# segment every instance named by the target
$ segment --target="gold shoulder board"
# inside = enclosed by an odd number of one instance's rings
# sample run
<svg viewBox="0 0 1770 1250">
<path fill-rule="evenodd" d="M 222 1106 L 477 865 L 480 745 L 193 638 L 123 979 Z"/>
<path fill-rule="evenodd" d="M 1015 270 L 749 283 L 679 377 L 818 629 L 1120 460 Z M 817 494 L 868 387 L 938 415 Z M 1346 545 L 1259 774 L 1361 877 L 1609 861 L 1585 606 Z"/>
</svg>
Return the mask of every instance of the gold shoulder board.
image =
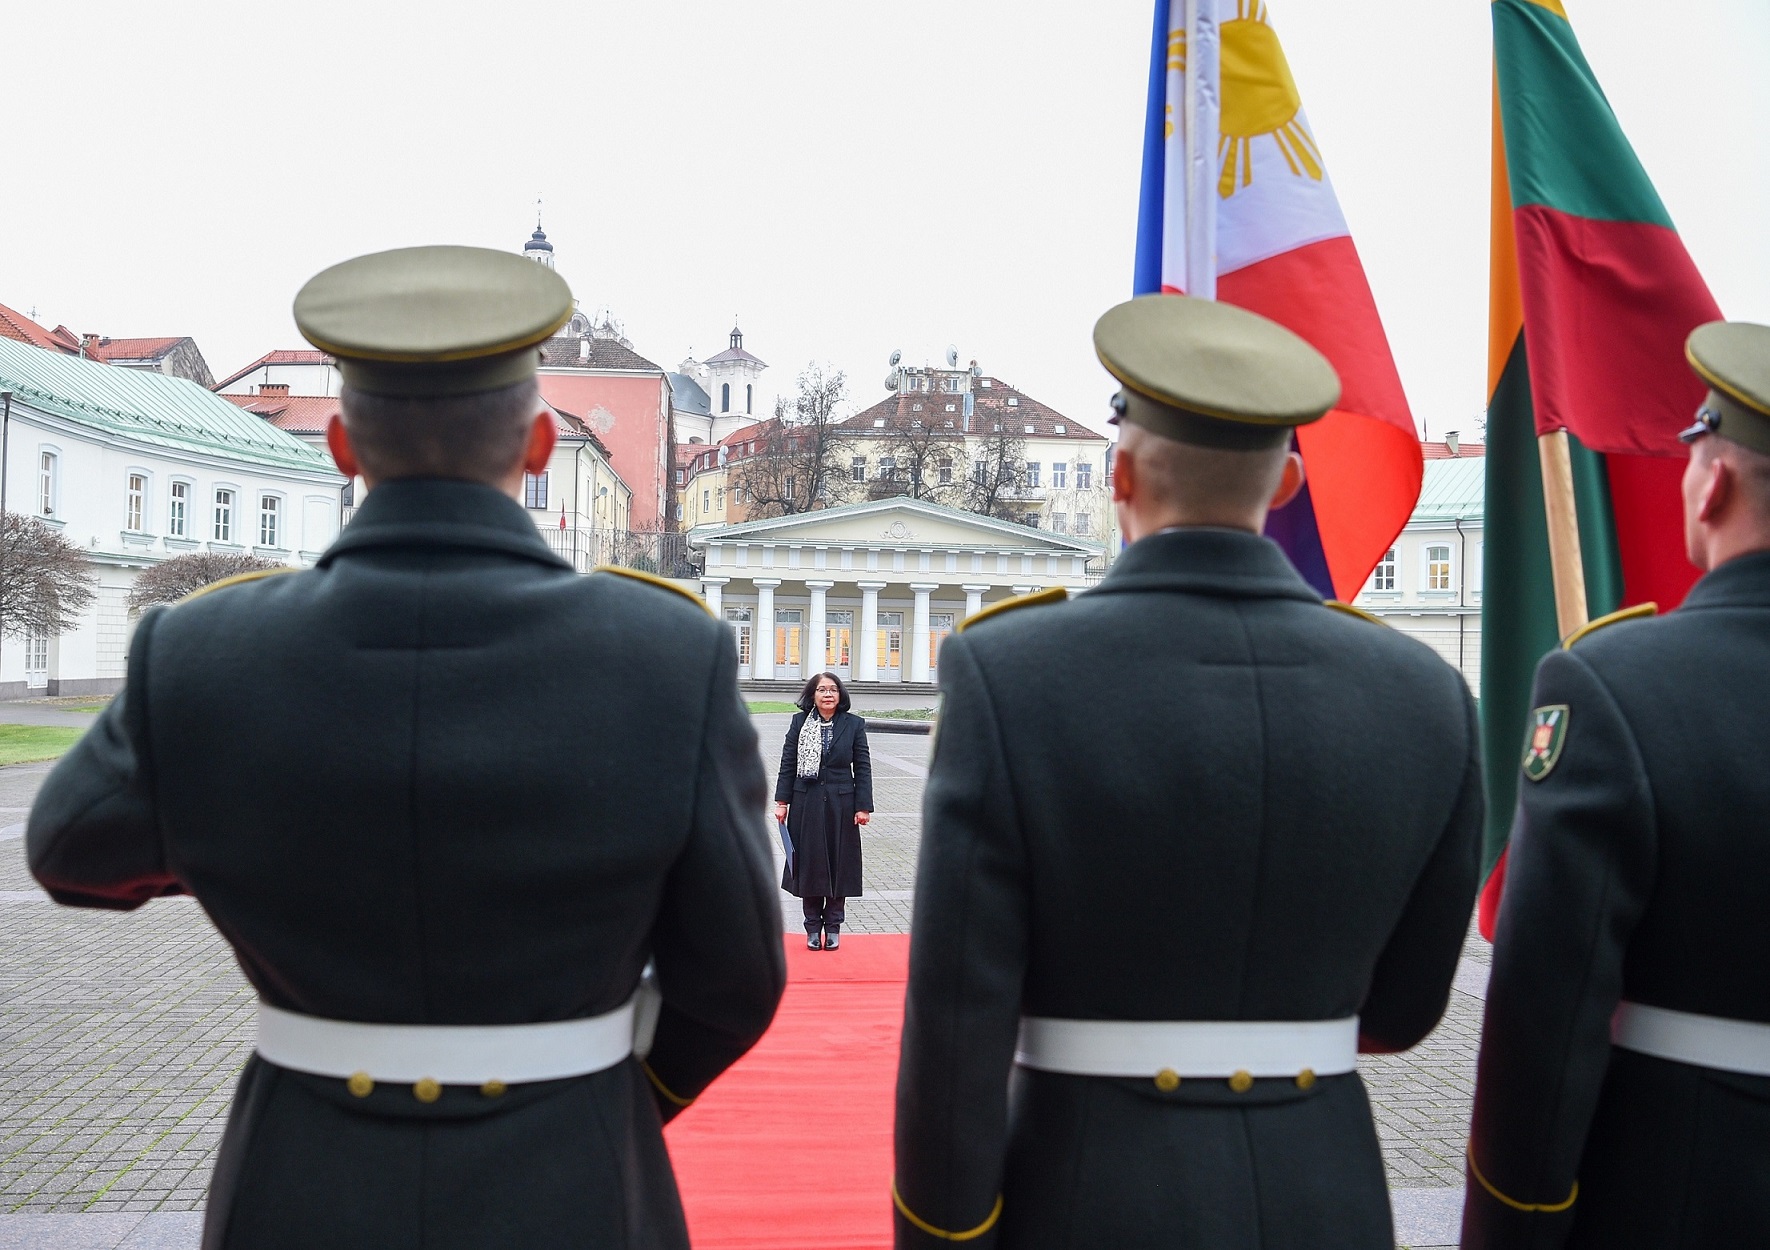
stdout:
<svg viewBox="0 0 1770 1250">
<path fill-rule="evenodd" d="M 612 574 L 661 588 L 679 595 L 692 602 L 712 616 L 712 610 L 700 596 L 669 580 L 656 575 L 639 570 L 616 565 L 600 565 L 593 572 Z"/>
<path fill-rule="evenodd" d="M 295 573 L 301 571 L 292 567 L 255 570 L 235 574 L 199 588 L 174 602 L 174 606 L 192 601 L 229 587 L 285 574 Z"/>
<path fill-rule="evenodd" d="M 1593 620 L 1570 635 L 1562 644 L 1562 649 L 1571 649 L 1575 644 L 1591 634 L 1607 626 L 1618 622 L 1635 619 L 1645 619 L 1657 615 L 1657 603 L 1648 602 L 1619 610 Z"/>
<path fill-rule="evenodd" d="M 1347 615 L 1391 629 L 1383 619 L 1343 601 L 1329 599 L 1323 601 L 1324 606 Z"/>
<path fill-rule="evenodd" d="M 957 628 L 961 633 L 987 619 L 1026 607 L 1066 602 L 1069 596 L 1067 590 L 1061 587 L 1053 587 L 1042 591 L 1009 598 L 983 609 L 961 622 Z"/>
</svg>

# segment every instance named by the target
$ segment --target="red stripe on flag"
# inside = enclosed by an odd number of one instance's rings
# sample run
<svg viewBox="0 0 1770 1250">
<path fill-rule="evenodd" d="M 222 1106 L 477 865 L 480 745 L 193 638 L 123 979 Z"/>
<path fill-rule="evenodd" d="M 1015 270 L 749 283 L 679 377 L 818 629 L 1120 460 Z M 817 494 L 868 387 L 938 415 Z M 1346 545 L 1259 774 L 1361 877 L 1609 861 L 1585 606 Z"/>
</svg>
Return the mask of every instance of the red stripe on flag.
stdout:
<svg viewBox="0 0 1770 1250">
<path fill-rule="evenodd" d="M 1514 218 L 1535 414 L 1539 434 L 1566 427 L 1593 451 L 1652 456 L 1676 456 L 1675 434 L 1689 423 L 1705 389 L 1684 364 L 1684 340 L 1697 325 L 1722 318 L 1720 311 L 1676 233 L 1658 224 L 1593 220 L 1571 216 L 1538 204 L 1516 210 Z"/>
<path fill-rule="evenodd" d="M 1340 405 L 1323 420 L 1302 428 L 1299 434 L 1320 536 L 1337 596 L 1350 601 L 1406 523 L 1417 500 L 1422 476 L 1422 459 L 1415 427 L 1361 262 L 1351 238 L 1344 236 L 1304 246 L 1220 277 L 1218 298 L 1262 314 L 1292 329 L 1324 353 L 1342 378 Z"/>
<path fill-rule="evenodd" d="M 1604 457 L 1611 494 L 1613 521 L 1621 561 L 1625 606 L 1653 601 L 1663 613 L 1679 606 L 1700 573 L 1690 564 L 1685 550 L 1681 482 L 1686 461 L 1682 459 L 1612 454 Z"/>
</svg>

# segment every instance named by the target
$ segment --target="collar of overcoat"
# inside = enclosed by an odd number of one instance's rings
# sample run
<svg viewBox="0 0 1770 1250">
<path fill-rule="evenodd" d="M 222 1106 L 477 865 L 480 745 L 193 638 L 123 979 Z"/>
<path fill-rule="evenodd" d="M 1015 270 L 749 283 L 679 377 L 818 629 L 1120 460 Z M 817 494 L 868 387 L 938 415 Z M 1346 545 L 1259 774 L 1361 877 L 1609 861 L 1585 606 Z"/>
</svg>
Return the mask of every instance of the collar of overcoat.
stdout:
<svg viewBox="0 0 1770 1250">
<path fill-rule="evenodd" d="M 1105 579 L 1088 594 L 1108 594 L 1120 592 L 1178 591 L 1234 597 L 1289 598 L 1319 603 L 1321 598 L 1294 569 L 1280 547 L 1267 538 L 1249 532 L 1223 528 L 1189 527 L 1159 532 L 1135 542 L 1120 555 Z"/>
<path fill-rule="evenodd" d="M 1741 555 L 1712 570 L 1702 577 L 1688 593 L 1680 610 L 1726 607 L 1770 607 L 1770 549 Z"/>
<path fill-rule="evenodd" d="M 322 568 L 341 554 L 359 549 L 393 547 L 466 548 L 498 551 L 569 570 L 571 565 L 549 549 L 527 512 L 513 499 L 492 487 L 464 480 L 413 478 L 383 482 L 371 490 L 343 532 L 317 563 Z"/>
</svg>

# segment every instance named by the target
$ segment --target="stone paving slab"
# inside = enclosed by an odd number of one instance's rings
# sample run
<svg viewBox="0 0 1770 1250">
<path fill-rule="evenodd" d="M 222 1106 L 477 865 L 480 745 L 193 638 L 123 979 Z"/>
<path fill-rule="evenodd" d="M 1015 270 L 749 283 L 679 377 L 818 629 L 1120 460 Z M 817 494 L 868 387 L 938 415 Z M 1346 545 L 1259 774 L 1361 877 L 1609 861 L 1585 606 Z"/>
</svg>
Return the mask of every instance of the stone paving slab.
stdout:
<svg viewBox="0 0 1770 1250">
<path fill-rule="evenodd" d="M 199 1213 L 235 1082 L 251 1045 L 252 997 L 228 950 L 199 907 L 188 900 L 158 900 L 131 914 L 59 908 L 44 896 L 24 869 L 22 841 L 7 827 L 20 826 L 48 765 L 0 768 L 0 1041 L 8 1058 L 0 1081 L 0 1250 L 14 1246 L 101 1247 L 110 1250 L 196 1246 Z M 1395 1204 L 1398 1240 L 1416 1250 L 1453 1245 L 1489 949 L 1472 934 L 1444 1023 L 1409 1054 L 1362 1059 Z M 848 929 L 857 933 L 908 931 L 929 738 L 881 735 L 874 739 L 876 819 L 863 834 L 865 895 L 850 902 Z M 761 715 L 759 749 L 772 778 L 789 717 Z M 800 931 L 799 900 L 782 894 L 783 931 Z"/>
</svg>

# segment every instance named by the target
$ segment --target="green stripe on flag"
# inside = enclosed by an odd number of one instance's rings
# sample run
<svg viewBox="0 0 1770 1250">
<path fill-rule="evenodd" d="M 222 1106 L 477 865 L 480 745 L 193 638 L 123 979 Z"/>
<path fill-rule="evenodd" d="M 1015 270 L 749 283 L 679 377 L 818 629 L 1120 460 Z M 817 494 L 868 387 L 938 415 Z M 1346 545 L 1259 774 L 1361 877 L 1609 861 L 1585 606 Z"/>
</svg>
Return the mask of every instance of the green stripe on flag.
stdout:
<svg viewBox="0 0 1770 1250">
<path fill-rule="evenodd" d="M 1673 229 L 1672 221 L 1621 128 L 1566 19 L 1529 0 L 1496 0 L 1492 8 L 1500 103 L 1514 209 L 1534 203 L 1587 219 L 1652 223 Z"/>
<path fill-rule="evenodd" d="M 1539 457 L 1525 344 L 1519 336 L 1488 406 L 1485 524 L 1483 555 L 1481 705 L 1483 749 L 1486 761 L 1487 822 L 1484 841 L 1483 876 L 1495 865 L 1509 838 L 1536 664 L 1560 644 Z M 1622 577 L 1603 459 L 1569 435 L 1589 614 L 1593 618 L 1614 611 L 1622 601 Z"/>
</svg>

